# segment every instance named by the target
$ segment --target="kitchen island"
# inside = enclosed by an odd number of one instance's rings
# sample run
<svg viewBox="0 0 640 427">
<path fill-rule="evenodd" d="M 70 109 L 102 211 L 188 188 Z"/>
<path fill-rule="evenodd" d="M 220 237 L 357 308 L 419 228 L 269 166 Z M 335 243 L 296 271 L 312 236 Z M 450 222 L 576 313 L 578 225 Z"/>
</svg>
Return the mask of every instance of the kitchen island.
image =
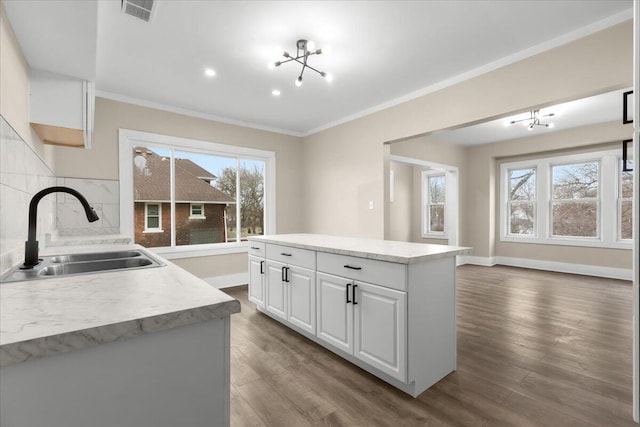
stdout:
<svg viewBox="0 0 640 427">
<path fill-rule="evenodd" d="M 470 248 L 308 234 L 292 234 L 249 237 L 249 299 L 262 312 L 412 396 L 416 397 L 456 368 L 456 335 L 455 280 L 456 255 L 468 253 Z"/>
<path fill-rule="evenodd" d="M 229 395 L 230 315 L 241 311 L 239 302 L 171 263 L 152 254 L 165 265 L 159 267 L 113 271 L 0 284 L 0 423 L 4 426 L 91 427 L 124 426 L 229 426 Z M 102 245 L 82 248 L 54 248 L 50 250 L 67 254 L 116 250 L 144 249 L 136 245 Z"/>
</svg>

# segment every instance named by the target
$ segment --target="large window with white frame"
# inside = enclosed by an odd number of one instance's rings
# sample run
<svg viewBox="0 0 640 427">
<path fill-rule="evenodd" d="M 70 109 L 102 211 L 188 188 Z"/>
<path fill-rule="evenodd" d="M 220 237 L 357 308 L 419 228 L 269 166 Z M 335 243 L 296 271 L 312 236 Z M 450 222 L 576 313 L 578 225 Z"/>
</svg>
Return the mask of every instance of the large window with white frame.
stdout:
<svg viewBox="0 0 640 427">
<path fill-rule="evenodd" d="M 434 171 L 430 170 L 422 172 L 422 188 L 423 192 L 422 215 L 423 220 L 422 225 L 423 230 L 422 236 L 426 238 L 447 238 L 446 209 L 446 198 L 447 188 L 445 171 Z"/>
<path fill-rule="evenodd" d="M 247 237 L 275 233 L 275 152 L 126 130 L 120 130 L 120 173 L 121 227 L 123 232 L 132 236 L 135 243 L 152 248 L 170 257 L 195 256 L 194 252 L 208 253 L 235 252 L 245 249 Z"/>
<path fill-rule="evenodd" d="M 500 214 L 500 240 L 527 243 L 626 248 L 631 248 L 631 219 L 632 181 L 631 172 L 622 172 L 619 149 L 551 157 L 514 162 L 503 162 L 500 167 Z"/>
</svg>

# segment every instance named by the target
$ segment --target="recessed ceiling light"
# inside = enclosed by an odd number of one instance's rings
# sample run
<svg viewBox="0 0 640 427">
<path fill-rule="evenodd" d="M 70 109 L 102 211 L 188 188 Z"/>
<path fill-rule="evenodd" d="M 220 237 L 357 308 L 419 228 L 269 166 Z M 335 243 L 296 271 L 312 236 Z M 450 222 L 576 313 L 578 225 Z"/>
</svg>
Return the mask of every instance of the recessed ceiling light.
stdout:
<svg viewBox="0 0 640 427">
<path fill-rule="evenodd" d="M 272 95 L 275 96 L 280 96 L 281 92 L 279 91 L 281 90 L 275 89 L 272 91 Z"/>
<path fill-rule="evenodd" d="M 206 76 L 211 77 L 215 76 L 216 74 L 215 70 L 214 70 L 210 68 L 206 68 L 204 72 Z"/>
</svg>

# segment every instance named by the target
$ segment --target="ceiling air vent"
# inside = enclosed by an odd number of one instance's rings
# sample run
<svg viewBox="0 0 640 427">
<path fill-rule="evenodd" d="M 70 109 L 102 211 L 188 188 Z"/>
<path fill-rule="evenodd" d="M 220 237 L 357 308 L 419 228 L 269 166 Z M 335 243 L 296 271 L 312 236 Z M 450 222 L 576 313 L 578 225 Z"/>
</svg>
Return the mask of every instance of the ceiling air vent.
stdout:
<svg viewBox="0 0 640 427">
<path fill-rule="evenodd" d="M 155 0 L 121 0 L 121 5 L 123 13 L 130 15 L 134 17 L 142 20 L 149 23 L 153 15 L 152 16 L 152 11 L 154 6 Z"/>
</svg>

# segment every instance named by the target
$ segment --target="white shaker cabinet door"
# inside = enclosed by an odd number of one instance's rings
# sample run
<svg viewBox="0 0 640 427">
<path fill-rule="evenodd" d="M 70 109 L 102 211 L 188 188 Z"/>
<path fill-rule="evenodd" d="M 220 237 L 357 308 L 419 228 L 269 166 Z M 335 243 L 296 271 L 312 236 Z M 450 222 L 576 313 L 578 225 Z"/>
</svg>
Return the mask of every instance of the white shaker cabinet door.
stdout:
<svg viewBox="0 0 640 427">
<path fill-rule="evenodd" d="M 267 270 L 266 289 L 266 310 L 276 316 L 285 320 L 287 319 L 286 308 L 286 284 L 284 280 L 284 275 L 283 268 L 285 268 L 285 264 L 271 261 L 267 261 L 266 265 Z"/>
<path fill-rule="evenodd" d="M 351 295 L 352 281 L 347 279 L 322 273 L 317 273 L 317 301 L 318 317 L 317 332 L 316 336 L 326 342 L 350 354 L 353 354 L 353 307 L 350 301 Z"/>
<path fill-rule="evenodd" d="M 354 312 L 354 355 L 367 363 L 399 380 L 406 382 L 406 302 L 407 293 L 383 287 L 356 281 L 353 306 Z"/>
<path fill-rule="evenodd" d="M 315 271 L 304 268 L 294 266 L 290 266 L 285 274 L 287 282 L 288 292 L 288 321 L 313 335 L 316 333 L 316 288 Z"/>
<path fill-rule="evenodd" d="M 265 269 L 266 267 L 264 258 L 249 256 L 249 282 L 248 299 L 259 307 L 264 308 L 265 306 L 265 281 L 266 273 Z"/>
</svg>

